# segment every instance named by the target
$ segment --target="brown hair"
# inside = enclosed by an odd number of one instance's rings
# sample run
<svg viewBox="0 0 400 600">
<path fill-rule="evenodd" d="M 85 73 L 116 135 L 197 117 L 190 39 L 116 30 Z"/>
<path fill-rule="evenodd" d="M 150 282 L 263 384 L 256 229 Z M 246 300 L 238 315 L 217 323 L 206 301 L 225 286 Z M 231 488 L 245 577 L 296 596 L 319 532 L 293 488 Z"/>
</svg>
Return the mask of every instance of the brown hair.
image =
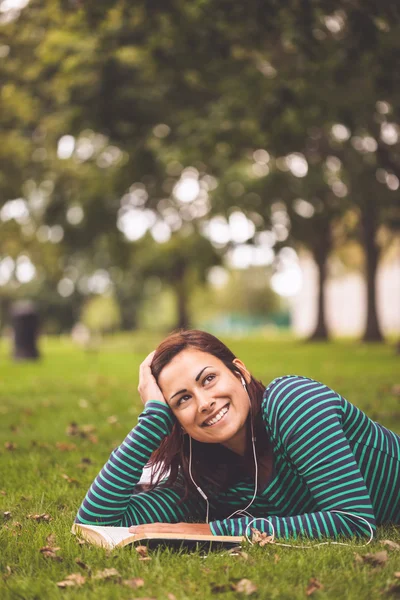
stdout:
<svg viewBox="0 0 400 600">
<path fill-rule="evenodd" d="M 252 418 L 254 430 L 257 440 L 257 454 L 270 457 L 270 445 L 262 422 L 261 411 L 261 404 L 265 387 L 262 383 L 251 376 L 251 381 L 246 385 L 252 408 L 247 423 L 247 445 L 244 458 L 240 457 L 221 445 L 217 444 L 202 443 L 192 439 L 192 449 L 193 453 L 192 470 L 193 478 L 199 486 L 205 485 L 215 491 L 224 490 L 234 483 L 238 478 L 252 474 L 253 464 L 250 417 Z M 233 361 L 236 357 L 228 347 L 216 337 L 206 332 L 197 330 L 182 330 L 171 334 L 157 347 L 151 365 L 152 373 L 157 381 L 162 370 L 172 359 L 185 349 L 192 348 L 211 354 L 221 360 L 233 373 L 239 371 Z M 168 477 L 165 484 L 169 486 L 175 482 L 180 471 L 183 475 L 185 486 L 185 498 L 194 487 L 189 475 L 188 463 L 189 459 L 189 436 L 184 434 L 177 419 L 173 426 L 171 434 L 163 439 L 159 447 L 151 456 L 150 465 L 162 465 L 158 477 Z M 152 479 L 151 485 L 155 486 Z"/>
</svg>

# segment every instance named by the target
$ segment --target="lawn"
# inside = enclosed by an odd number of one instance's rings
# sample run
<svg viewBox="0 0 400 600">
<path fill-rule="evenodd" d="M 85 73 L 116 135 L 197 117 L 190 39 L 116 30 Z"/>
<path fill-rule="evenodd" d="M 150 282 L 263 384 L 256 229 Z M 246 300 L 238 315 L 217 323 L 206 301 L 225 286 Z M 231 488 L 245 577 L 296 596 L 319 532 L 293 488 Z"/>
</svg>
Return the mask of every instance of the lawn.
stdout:
<svg viewBox="0 0 400 600">
<path fill-rule="evenodd" d="M 97 352 L 86 352 L 65 340 L 42 340 L 42 361 L 35 364 L 16 364 L 10 361 L 8 343 L 3 340 L 0 347 L 0 599 L 94 598 L 99 599 L 155 598 L 168 600 L 190 598 L 245 598 L 247 593 L 234 588 L 241 579 L 249 579 L 257 589 L 248 597 L 289 599 L 306 598 L 311 578 L 318 579 L 311 598 L 354 599 L 361 600 L 399 596 L 400 550 L 393 550 L 381 543 L 387 539 L 400 543 L 400 529 L 390 527 L 380 530 L 378 539 L 366 548 L 359 542 L 351 542 L 350 546 L 326 546 L 308 549 L 287 548 L 274 545 L 245 547 L 243 553 L 236 556 L 219 552 L 209 554 L 173 552 L 167 549 L 149 552 L 150 560 L 145 560 L 131 547 L 110 552 L 80 543 L 69 532 L 79 504 L 91 482 L 112 450 L 135 424 L 142 407 L 137 392 L 139 364 L 157 341 L 156 336 L 137 336 L 108 339 Z M 307 345 L 289 340 L 252 338 L 227 340 L 235 352 L 265 384 L 282 374 L 301 374 L 322 381 L 335 389 L 374 419 L 400 433 L 399 387 L 400 382 L 399 357 L 392 346 L 363 346 L 353 342 Z M 58 588 L 56 584 L 72 573 L 79 573 L 87 579 L 81 587 Z M 378 566 L 356 557 L 385 550 L 388 554 Z M 119 573 L 107 578 L 96 578 L 96 572 L 114 568 Z M 79 436 L 70 436 L 72 422 L 76 422 L 83 433 Z M 123 582 L 133 578 L 142 586 L 133 589 Z M 60 548 L 52 552 L 39 551 L 46 546 Z M 31 515 L 49 515 L 37 521 Z"/>
</svg>

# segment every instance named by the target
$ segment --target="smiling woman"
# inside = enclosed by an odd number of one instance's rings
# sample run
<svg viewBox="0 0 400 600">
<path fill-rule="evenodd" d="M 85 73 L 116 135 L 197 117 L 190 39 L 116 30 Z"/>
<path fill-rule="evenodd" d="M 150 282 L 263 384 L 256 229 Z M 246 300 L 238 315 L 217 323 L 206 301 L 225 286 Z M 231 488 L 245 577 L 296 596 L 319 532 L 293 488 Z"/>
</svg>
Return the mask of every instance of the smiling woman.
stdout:
<svg viewBox="0 0 400 600">
<path fill-rule="evenodd" d="M 244 535 L 250 526 L 285 539 L 298 536 L 317 537 L 360 536 L 374 534 L 377 525 L 384 523 L 400 523 L 400 437 L 372 420 L 334 391 L 320 383 L 304 377 L 289 375 L 277 378 L 265 388 L 220 340 L 205 332 L 190 330 L 171 334 L 140 366 L 139 392 L 145 408 L 137 424 L 114 452 L 91 486 L 78 512 L 76 523 L 131 526 L 133 532 L 212 533 L 216 535 Z M 146 463 L 156 468 L 161 482 L 152 480 L 146 490 L 138 484 Z"/>
</svg>

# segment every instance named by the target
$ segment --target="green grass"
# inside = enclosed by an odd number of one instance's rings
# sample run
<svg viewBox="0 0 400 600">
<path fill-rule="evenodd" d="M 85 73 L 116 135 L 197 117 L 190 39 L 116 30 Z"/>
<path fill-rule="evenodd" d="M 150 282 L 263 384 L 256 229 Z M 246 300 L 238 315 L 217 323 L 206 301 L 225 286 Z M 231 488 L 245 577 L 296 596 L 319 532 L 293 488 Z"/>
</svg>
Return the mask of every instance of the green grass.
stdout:
<svg viewBox="0 0 400 600">
<path fill-rule="evenodd" d="M 400 530 L 393 527 L 379 530 L 379 539 L 366 548 L 353 541 L 349 547 L 329 546 L 304 550 L 274 546 L 245 548 L 248 558 L 213 552 L 205 558 L 199 553 L 188 554 L 163 550 L 151 552 L 151 561 L 141 561 L 133 548 L 109 552 L 88 545 L 80 546 L 69 531 L 77 509 L 88 487 L 110 453 L 135 423 L 141 407 L 137 392 L 139 363 L 157 342 L 156 336 L 142 336 L 109 338 L 97 353 L 86 353 L 66 340 L 44 340 L 42 344 L 43 359 L 36 364 L 18 364 L 10 361 L 8 344 L 3 340 L 0 350 L 0 594 L 1 600 L 69 598 L 124 599 L 149 597 L 168 600 L 168 594 L 174 594 L 177 600 L 188 598 L 239 598 L 245 596 L 230 588 L 231 583 L 242 578 L 250 579 L 259 587 L 253 598 L 306 599 L 306 588 L 311 577 L 316 577 L 324 587 L 312 596 L 322 598 L 376 599 L 395 582 L 394 571 L 400 571 L 400 551 L 389 551 L 388 562 L 379 568 L 355 562 L 354 553 L 376 552 L 383 549 L 381 540 L 389 538 L 400 543 Z M 395 431 L 400 432 L 400 413 L 398 391 L 400 362 L 391 346 L 364 346 L 349 342 L 307 345 L 289 340 L 249 338 L 228 341 L 234 351 L 265 384 L 277 376 L 292 373 L 310 376 L 331 386 L 372 417 Z M 146 584 L 134 591 L 118 581 L 98 581 L 89 576 L 99 569 L 116 568 L 123 579 L 141 576 Z M 94 425 L 97 439 L 70 437 L 65 433 L 72 420 L 81 425 Z M 87 575 L 87 582 L 80 588 L 59 589 L 55 584 L 74 571 Z M 45 558 L 39 551 L 50 533 L 54 533 L 62 562 Z M 26 516 L 39 513 L 49 513 L 53 521 L 37 523 Z M 75 563 L 78 558 L 91 567 L 89 574 Z M 9 520 L 3 520 L 3 512 L 12 512 Z M 6 450 L 7 442 L 16 445 L 14 450 Z M 63 447 L 59 443 L 74 444 L 75 448 Z M 69 483 L 62 475 L 78 480 Z"/>
</svg>

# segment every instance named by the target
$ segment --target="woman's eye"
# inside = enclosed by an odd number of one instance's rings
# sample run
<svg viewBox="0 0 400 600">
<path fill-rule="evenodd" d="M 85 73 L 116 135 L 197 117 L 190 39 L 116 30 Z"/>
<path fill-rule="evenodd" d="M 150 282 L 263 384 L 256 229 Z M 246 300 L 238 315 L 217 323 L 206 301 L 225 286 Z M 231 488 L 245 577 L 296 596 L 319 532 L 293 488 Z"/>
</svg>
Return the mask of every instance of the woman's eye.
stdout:
<svg viewBox="0 0 400 600">
<path fill-rule="evenodd" d="M 209 375 L 207 375 L 204 380 L 203 383 L 210 383 L 215 377 L 215 375 L 211 374 Z"/>
<path fill-rule="evenodd" d="M 190 396 L 188 395 L 184 395 L 186 396 L 181 397 L 178 401 L 177 405 L 179 406 L 183 403 L 190 399 Z"/>
</svg>

